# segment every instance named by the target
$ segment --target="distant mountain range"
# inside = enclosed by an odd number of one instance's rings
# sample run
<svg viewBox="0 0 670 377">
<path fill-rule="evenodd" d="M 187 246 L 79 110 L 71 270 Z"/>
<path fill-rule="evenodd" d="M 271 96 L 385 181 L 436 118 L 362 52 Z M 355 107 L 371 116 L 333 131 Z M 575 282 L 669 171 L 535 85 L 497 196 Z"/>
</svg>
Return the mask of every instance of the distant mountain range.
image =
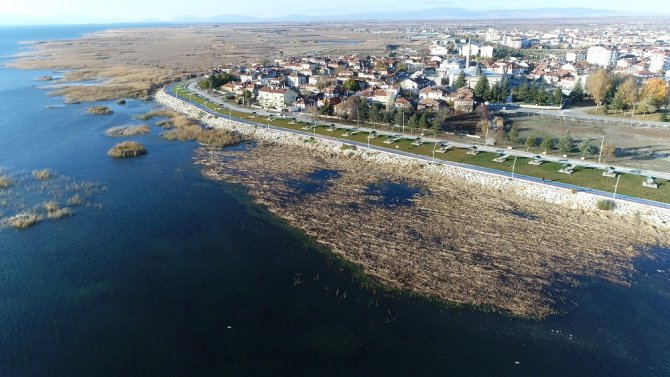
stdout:
<svg viewBox="0 0 670 377">
<path fill-rule="evenodd" d="M 139 21 L 135 20 L 94 18 L 82 16 L 25 16 L 0 14 L 0 27 L 11 25 L 34 25 L 98 23 L 102 24 L 115 23 L 217 23 L 290 22 L 359 21 L 427 20 L 466 20 L 511 19 L 568 18 L 581 19 L 611 17 L 648 17 L 659 18 L 670 17 L 670 12 L 666 11 L 659 13 L 628 12 L 586 8 L 561 8 L 557 7 L 549 8 L 473 11 L 461 8 L 449 7 L 439 7 L 428 9 L 408 11 L 365 12 L 346 14 L 305 15 L 295 14 L 271 18 L 262 18 L 243 15 L 219 15 L 205 18 L 187 15 L 178 17 L 172 20 L 165 20 L 147 19 Z"/>
<path fill-rule="evenodd" d="M 497 19 L 526 19 L 549 18 L 591 18 L 614 17 L 662 17 L 663 15 L 639 12 L 628 12 L 586 8 L 547 8 L 477 11 L 472 11 L 461 8 L 449 8 L 442 7 L 413 11 L 372 12 L 332 15 L 301 15 L 297 14 L 271 18 L 258 18 L 241 15 L 220 15 L 209 18 L 202 18 L 187 16 L 179 17 L 172 21 L 179 22 L 207 22 L 230 23 L 277 22 L 308 22 L 331 21 L 377 21 L 400 20 L 447 20 L 470 19 L 474 20 Z"/>
</svg>

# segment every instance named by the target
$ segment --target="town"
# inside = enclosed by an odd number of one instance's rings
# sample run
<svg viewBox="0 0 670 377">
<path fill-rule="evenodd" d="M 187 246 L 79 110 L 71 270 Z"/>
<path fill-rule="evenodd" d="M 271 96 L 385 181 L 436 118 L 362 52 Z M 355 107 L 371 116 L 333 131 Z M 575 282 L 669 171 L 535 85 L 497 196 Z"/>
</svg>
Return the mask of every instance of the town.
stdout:
<svg viewBox="0 0 670 377">
<path fill-rule="evenodd" d="M 200 84 L 202 89 L 211 89 L 225 98 L 250 106 L 287 113 L 300 112 L 318 113 L 322 117 L 337 117 L 351 121 L 375 124 L 405 124 L 417 128 L 439 130 L 450 127 L 447 118 L 472 113 L 479 105 L 512 104 L 529 109 L 562 109 L 567 107 L 597 105 L 596 114 L 634 117 L 638 114 L 654 114 L 644 119 L 651 121 L 665 121 L 670 77 L 670 34 L 667 28 L 628 24 L 594 27 L 580 25 L 542 30 L 524 30 L 520 27 L 455 27 L 439 30 L 437 26 L 423 28 L 409 27 L 402 32 L 409 38 L 424 41 L 423 48 L 418 50 L 389 45 L 385 56 L 363 56 L 359 54 L 331 56 L 314 53 L 301 56 L 284 56 L 255 64 L 221 67 L 212 70 Z"/>
</svg>

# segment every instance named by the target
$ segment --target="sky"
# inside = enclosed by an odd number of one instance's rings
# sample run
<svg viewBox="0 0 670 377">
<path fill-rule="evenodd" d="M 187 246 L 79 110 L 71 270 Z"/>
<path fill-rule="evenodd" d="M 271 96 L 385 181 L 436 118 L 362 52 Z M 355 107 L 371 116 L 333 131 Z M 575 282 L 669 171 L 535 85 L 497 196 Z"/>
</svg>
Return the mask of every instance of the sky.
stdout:
<svg viewBox="0 0 670 377">
<path fill-rule="evenodd" d="M 317 15 L 332 14 L 338 15 L 376 11 L 394 11 L 419 10 L 440 7 L 458 7 L 471 10 L 516 9 L 550 7 L 584 7 L 600 9 L 657 13 L 660 9 L 667 13 L 666 0 L 642 0 L 638 1 L 618 0 L 562 0 L 554 1 L 530 0 L 480 0 L 473 2 L 430 0 L 394 1 L 382 0 L 342 0 L 332 1 L 278 0 L 250 0 L 240 1 L 200 0 L 5 0 L 0 0 L 0 23 L 14 20 L 18 23 L 38 23 L 45 20 L 59 19 L 63 22 L 96 22 L 157 20 L 169 21 L 182 16 L 208 17 L 228 14 L 249 16 L 259 18 L 273 18 L 292 14 L 307 15 Z"/>
</svg>

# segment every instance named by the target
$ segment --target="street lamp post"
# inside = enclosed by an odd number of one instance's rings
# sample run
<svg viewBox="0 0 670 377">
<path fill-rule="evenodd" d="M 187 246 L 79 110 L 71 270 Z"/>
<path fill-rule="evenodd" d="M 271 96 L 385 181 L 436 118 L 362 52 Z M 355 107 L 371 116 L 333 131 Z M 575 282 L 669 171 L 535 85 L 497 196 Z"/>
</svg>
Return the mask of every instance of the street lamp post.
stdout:
<svg viewBox="0 0 670 377">
<path fill-rule="evenodd" d="M 619 181 L 621 175 L 617 175 L 617 178 L 614 189 L 613 196 L 613 197 L 611 198 L 616 199 L 616 195 L 618 187 Z"/>
<path fill-rule="evenodd" d="M 601 163 L 602 153 L 602 152 L 604 145 L 605 136 L 602 136 L 601 146 L 599 152 L 599 156 L 598 163 Z"/>
<path fill-rule="evenodd" d="M 513 163 L 512 170 L 512 178 L 514 178 L 515 174 L 515 167 L 518 156 L 515 156 Z"/>
<path fill-rule="evenodd" d="M 435 160 L 435 152 L 438 142 L 435 142 L 434 145 L 432 152 L 432 157 L 434 163 Z"/>
</svg>

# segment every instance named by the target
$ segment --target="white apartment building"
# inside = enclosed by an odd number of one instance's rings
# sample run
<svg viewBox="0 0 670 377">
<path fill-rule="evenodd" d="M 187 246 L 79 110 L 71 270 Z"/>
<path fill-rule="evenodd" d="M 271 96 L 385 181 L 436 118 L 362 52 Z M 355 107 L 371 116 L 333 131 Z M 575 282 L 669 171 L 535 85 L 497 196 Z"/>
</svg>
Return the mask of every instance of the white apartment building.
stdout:
<svg viewBox="0 0 670 377">
<path fill-rule="evenodd" d="M 659 73 L 663 71 L 670 71 L 670 55 L 663 53 L 656 53 L 651 55 L 649 65 L 649 71 L 655 73 Z"/>
<path fill-rule="evenodd" d="M 587 51 L 587 57 L 586 59 L 589 64 L 605 67 L 615 66 L 618 58 L 618 53 L 616 50 L 608 48 L 601 46 L 592 46 Z"/>
<path fill-rule="evenodd" d="M 269 109 L 275 109 L 279 110 L 292 103 L 297 99 L 297 93 L 291 90 L 287 89 L 274 89 L 265 87 L 258 90 L 258 101 L 260 105 L 264 108 Z"/>
</svg>

